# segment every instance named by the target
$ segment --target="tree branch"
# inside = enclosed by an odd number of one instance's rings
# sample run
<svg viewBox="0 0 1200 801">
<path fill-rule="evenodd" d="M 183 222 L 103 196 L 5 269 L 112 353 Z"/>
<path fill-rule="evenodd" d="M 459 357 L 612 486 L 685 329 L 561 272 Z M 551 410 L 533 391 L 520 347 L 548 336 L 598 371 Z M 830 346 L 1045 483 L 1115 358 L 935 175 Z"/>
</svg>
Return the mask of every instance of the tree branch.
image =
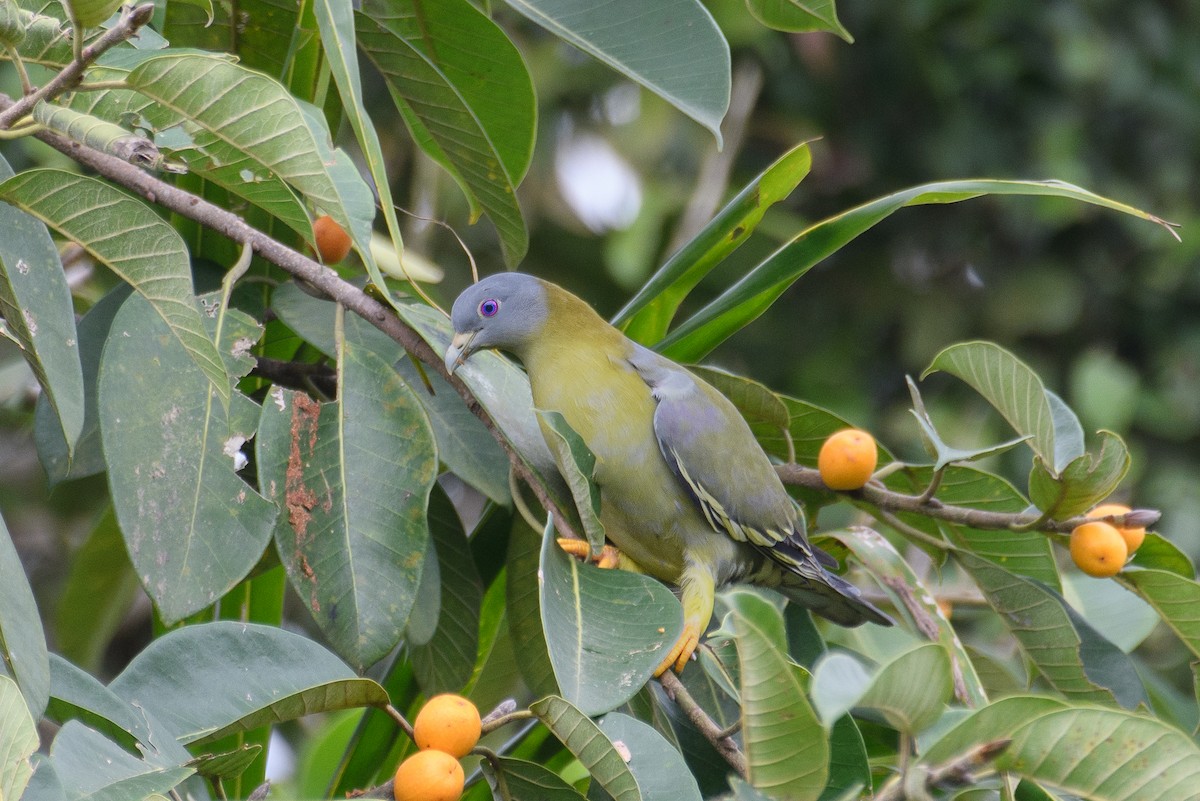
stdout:
<svg viewBox="0 0 1200 801">
<path fill-rule="evenodd" d="M 705 711 L 692 697 L 680 680 L 672 671 L 666 671 L 658 680 L 663 687 L 697 729 L 713 746 L 726 761 L 743 779 L 747 778 L 747 767 L 745 757 L 735 742 Z"/>
<path fill-rule="evenodd" d="M 930 798 L 930 791 L 951 787 L 959 787 L 976 783 L 978 770 L 991 768 L 990 764 L 1012 743 L 1010 738 L 980 744 L 942 764 L 931 768 L 923 768 L 912 776 L 895 776 L 883 786 L 874 797 L 874 801 L 904 801 L 908 799 Z"/>
<path fill-rule="evenodd" d="M 1117 525 L 1150 526 L 1162 516 L 1158 510 L 1140 509 L 1121 515 L 1110 515 L 1092 518 L 1082 514 L 1062 520 L 1049 519 L 1038 522 L 1039 516 L 988 511 L 946 504 L 934 498 L 924 498 L 919 495 L 908 495 L 890 490 L 874 481 L 859 490 L 844 492 L 846 496 L 890 512 L 912 512 L 928 517 L 978 529 L 1001 530 L 1028 530 L 1033 522 L 1039 523 L 1032 528 L 1047 532 L 1068 533 L 1079 525 L 1090 520 L 1102 520 Z M 829 492 L 817 470 L 796 464 L 776 465 L 776 471 L 785 484 Z"/>
</svg>

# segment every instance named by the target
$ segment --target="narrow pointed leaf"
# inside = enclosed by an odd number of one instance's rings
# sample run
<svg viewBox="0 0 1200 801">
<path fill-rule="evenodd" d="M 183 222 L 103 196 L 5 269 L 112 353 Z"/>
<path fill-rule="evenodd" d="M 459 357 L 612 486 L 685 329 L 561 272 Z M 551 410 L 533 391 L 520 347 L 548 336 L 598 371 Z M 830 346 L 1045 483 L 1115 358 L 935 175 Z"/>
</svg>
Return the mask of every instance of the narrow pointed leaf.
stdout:
<svg viewBox="0 0 1200 801">
<path fill-rule="evenodd" d="M 122 305 L 113 322 L 101 365 L 98 390 L 101 430 L 113 503 L 130 557 L 140 580 L 168 625 L 211 605 L 246 576 L 259 559 L 269 539 L 278 510 L 237 475 L 240 446 L 253 435 L 252 427 L 244 427 L 218 402 L 203 375 L 191 367 L 190 358 L 146 300 L 134 294 Z M 239 314 L 239 325 L 228 325 L 222 348 L 226 352 L 240 351 L 239 338 L 253 342 L 260 335 L 256 323 Z M 252 402 L 238 393 L 229 408 L 232 413 Z M 238 371 L 248 369 L 243 356 Z"/>
<path fill-rule="evenodd" d="M 81 435 L 84 424 L 84 384 L 80 358 L 79 342 L 71 296 L 57 251 L 44 224 L 32 216 L 11 205 L 0 203 L 0 317 L 21 346 L 23 355 L 42 387 L 40 398 L 54 410 L 58 431 L 69 459 Z M 11 178 L 14 174 L 7 162 L 0 156 L 0 180 Z M 5 2 L 5 8 L 13 8 L 12 2 Z"/>
<path fill-rule="evenodd" d="M 559 412 L 538 410 L 537 414 L 543 425 L 552 434 L 547 439 L 547 443 L 555 453 L 557 462 L 565 473 L 564 477 L 571 491 L 592 555 L 598 556 L 605 543 L 605 529 L 600 519 L 601 509 L 601 499 L 599 489 L 594 480 L 596 458 L 578 433 L 574 431 Z"/>
<path fill-rule="evenodd" d="M 837 35 L 848 42 L 854 42 L 853 38 L 838 19 L 834 0 L 746 0 L 747 7 L 753 16 L 765 25 L 777 30 L 792 32 L 826 31 Z"/>
<path fill-rule="evenodd" d="M 1145 691 L 1130 659 L 1073 611 L 1058 594 L 1038 583 L 1012 574 L 991 563 L 965 552 L 957 552 L 954 557 L 968 571 L 1019 643 L 1023 651 L 1052 686 L 1073 701 L 1089 701 L 1132 708 L 1146 701 Z"/>
<path fill-rule="evenodd" d="M 224 406 L 230 403 L 231 379 L 205 328 L 192 287 L 190 262 L 184 243 L 177 233 L 143 202 L 97 179 L 53 169 L 37 169 L 24 172 L 0 183 L 0 198 L 30 213 L 63 236 L 72 240 L 145 296 L 190 357 L 201 367 Z"/>
<path fill-rule="evenodd" d="M 0 675 L 0 799 L 20 799 L 34 772 L 30 758 L 38 749 L 39 739 L 30 710 L 17 683 L 7 676 Z"/>
<path fill-rule="evenodd" d="M 720 144 L 720 124 L 728 108 L 731 82 L 729 47 L 709 13 L 697 0 L 665 0 L 648 5 L 638 0 L 508 0 L 509 5 L 542 27 L 662 97 L 711 131 Z"/>
<path fill-rule="evenodd" d="M 741 591 L 725 595 L 731 609 L 727 622 L 735 638 L 741 671 L 742 733 L 749 780 L 754 787 L 773 797 L 801 800 L 819 798 L 828 778 L 829 748 L 828 736 L 808 701 L 794 669 L 787 659 L 782 617 L 777 609 L 757 595 Z"/>
<path fill-rule="evenodd" d="M 518 50 L 500 27 L 466 0 L 401 0 L 397 2 L 366 0 L 356 18 L 358 44 L 379 70 L 416 143 L 454 178 L 470 203 L 473 218 L 485 211 L 498 230 L 507 264 L 516 265 L 528 249 L 528 233 L 515 193 L 530 164 L 536 125 L 536 100 L 530 76 Z"/>
<path fill-rule="evenodd" d="M 696 362 L 727 338 L 763 313 L 795 281 L 815 265 L 899 209 L 915 205 L 952 203 L 992 194 L 1008 194 L 1063 197 L 1111 209 L 1156 223 L 1171 231 L 1169 224 L 1151 214 L 1059 181 L 1013 181 L 980 179 L 929 183 L 885 196 L 821 221 L 807 228 L 748 273 L 733 286 L 690 318 L 655 347 L 665 354 L 684 363 Z"/>
<path fill-rule="evenodd" d="M 35 599 L 5 522 L 0 517 L 0 586 L 4 587 L 4 601 L 0 605 L 0 676 L 7 676 L 15 681 L 33 717 L 40 719 L 48 701 L 50 682 L 49 660 L 45 636 Z"/>
<path fill-rule="evenodd" d="M 682 608 L 667 587 L 649 576 L 618 570 L 604 570 L 571 558 L 558 545 L 551 525 L 543 536 L 539 583 L 541 617 L 554 674 L 565 698 L 588 715 L 598 715 L 618 707 L 634 696 L 650 677 L 682 632 Z"/>
<path fill-rule="evenodd" d="M 635 778 L 620 754 L 598 725 L 579 709 L 563 698 L 551 696 L 533 703 L 529 708 L 571 752 L 615 801 L 640 801 L 641 795 Z"/>
<path fill-rule="evenodd" d="M 265 403 L 257 442 L 260 478 L 268 495 L 286 510 L 275 533 L 276 545 L 294 588 L 339 653 L 360 669 L 379 660 L 399 641 L 415 598 L 428 542 L 427 503 L 438 465 L 430 424 L 411 390 L 384 359 L 363 344 L 359 329 L 368 325 L 352 315 L 345 315 L 346 332 L 339 353 L 339 389 L 337 402 L 319 404 L 306 396 L 276 387 Z"/>
<path fill-rule="evenodd" d="M 141 652 L 109 686 L 122 699 L 148 710 L 183 743 L 205 743 L 225 735 L 318 712 L 388 703 L 387 695 L 376 682 L 360 678 L 337 657 L 308 638 L 269 626 L 222 621 L 184 627 L 157 639 Z"/>
<path fill-rule="evenodd" d="M 811 151 L 807 143 L 802 143 L 783 155 L 746 186 L 695 236 L 674 253 L 614 318 L 612 322 L 637 341 L 649 345 L 659 341 L 665 334 L 681 302 L 708 273 L 749 238 L 771 206 L 789 196 L 811 170 Z"/>
</svg>

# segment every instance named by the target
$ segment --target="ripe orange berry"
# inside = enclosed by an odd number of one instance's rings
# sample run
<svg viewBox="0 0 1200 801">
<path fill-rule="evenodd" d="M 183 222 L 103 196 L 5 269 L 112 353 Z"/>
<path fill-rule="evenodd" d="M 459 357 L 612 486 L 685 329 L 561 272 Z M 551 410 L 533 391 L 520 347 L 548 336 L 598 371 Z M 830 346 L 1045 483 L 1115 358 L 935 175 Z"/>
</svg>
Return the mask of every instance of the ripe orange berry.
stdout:
<svg viewBox="0 0 1200 801">
<path fill-rule="evenodd" d="M 852 490 L 862 488 L 874 472 L 877 462 L 877 450 L 874 438 L 867 432 L 856 429 L 845 429 L 832 435 L 824 442 L 818 456 L 818 467 L 822 480 L 832 490 Z"/>
<path fill-rule="evenodd" d="M 466 756 L 478 741 L 481 733 L 481 718 L 475 705 L 462 696 L 447 693 L 431 698 L 419 712 L 414 723 L 414 740 L 419 748 L 440 750 L 456 757 Z"/>
<path fill-rule="evenodd" d="M 1087 575 L 1099 578 L 1115 576 L 1122 569 L 1128 555 L 1128 550 L 1124 539 L 1115 527 L 1105 522 L 1089 522 L 1080 525 L 1073 530 L 1070 536 L 1070 553 L 1075 564 Z"/>
<path fill-rule="evenodd" d="M 465 777 L 461 766 L 456 758 L 440 750 L 422 750 L 408 757 L 399 765 L 394 778 L 394 798 L 398 801 L 458 801 L 462 794 Z"/>
<path fill-rule="evenodd" d="M 317 218 L 313 225 L 316 248 L 323 264 L 336 264 L 345 259 L 351 248 L 352 242 L 350 237 L 346 232 L 337 222 L 327 215 L 322 215 Z"/>
<path fill-rule="evenodd" d="M 1145 536 L 1145 527 L 1116 527 L 1118 531 L 1125 540 L 1127 548 L 1129 554 L 1133 554 L 1143 543 Z M 1088 513 L 1088 517 L 1096 517 L 1127 514 L 1132 510 L 1128 507 L 1120 504 L 1104 504 L 1094 508 Z"/>
</svg>

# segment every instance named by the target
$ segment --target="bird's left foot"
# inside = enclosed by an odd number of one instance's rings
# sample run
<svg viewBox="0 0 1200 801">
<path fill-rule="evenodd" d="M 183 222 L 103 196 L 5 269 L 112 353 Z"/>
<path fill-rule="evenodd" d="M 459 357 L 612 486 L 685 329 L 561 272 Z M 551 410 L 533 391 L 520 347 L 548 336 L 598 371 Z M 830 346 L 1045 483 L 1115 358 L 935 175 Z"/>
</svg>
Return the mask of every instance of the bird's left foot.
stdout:
<svg viewBox="0 0 1200 801">
<path fill-rule="evenodd" d="M 685 622 L 684 630 L 661 664 L 655 669 L 654 676 L 658 677 L 673 668 L 677 674 L 681 672 L 692 656 L 698 646 L 700 637 L 703 632 L 703 627 L 695 620 Z"/>
<path fill-rule="evenodd" d="M 556 543 L 569 555 L 579 559 L 592 562 L 602 569 L 609 569 L 618 568 L 621 563 L 621 553 L 615 546 L 605 545 L 598 556 L 592 556 L 589 543 L 585 540 L 570 538 L 559 538 Z"/>
</svg>

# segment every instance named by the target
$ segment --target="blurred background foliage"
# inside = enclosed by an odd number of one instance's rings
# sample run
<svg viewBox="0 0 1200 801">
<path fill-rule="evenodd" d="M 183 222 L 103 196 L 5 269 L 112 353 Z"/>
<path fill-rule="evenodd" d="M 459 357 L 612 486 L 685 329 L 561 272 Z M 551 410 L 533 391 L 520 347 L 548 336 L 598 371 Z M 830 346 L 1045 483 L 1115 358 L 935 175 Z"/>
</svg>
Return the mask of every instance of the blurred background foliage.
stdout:
<svg viewBox="0 0 1200 801">
<path fill-rule="evenodd" d="M 519 193 L 532 236 L 522 269 L 561 282 L 611 316 L 697 223 L 686 219 L 688 203 L 712 210 L 795 143 L 814 138 L 814 170 L 788 201 L 773 208 L 753 239 L 698 288 L 682 312 L 694 309 L 807 224 L 887 193 L 932 180 L 983 176 L 1066 180 L 1182 224 L 1182 245 L 1147 223 L 1067 200 L 996 198 L 903 210 L 813 270 L 759 320 L 723 345 L 709 361 L 838 412 L 874 433 L 901 458 L 923 460 L 903 376 L 919 374 L 942 347 L 967 338 L 990 338 L 1019 354 L 1078 411 L 1088 431 L 1109 428 L 1123 435 L 1134 454 L 1134 470 L 1122 489 L 1122 500 L 1165 512 L 1159 529 L 1195 558 L 1200 555 L 1200 262 L 1196 186 L 1200 184 L 1200 7 L 1188 2 L 909 0 L 903 3 L 842 2 L 837 9 L 855 44 L 824 34 L 782 34 L 756 23 L 738 0 L 714 0 L 708 4 L 733 48 L 735 98 L 721 154 L 708 131 L 495 2 L 490 9 L 520 48 L 534 76 L 541 114 L 534 163 Z M 102 475 L 47 491 L 32 442 L 32 382 L 19 355 L 0 349 L 0 504 L 44 609 L 55 609 L 64 559 L 93 527 L 106 493 Z M 416 215 L 450 222 L 485 273 L 503 268 L 498 241 L 488 221 L 468 227 L 465 200 L 453 182 L 416 151 L 379 83 L 366 78 L 367 94 L 389 158 L 396 203 Z M 939 428 L 956 445 L 971 447 L 1010 438 L 1007 427 L 964 387 L 938 376 L 922 391 Z M 435 295 L 445 304 L 471 279 L 467 257 L 450 231 L 409 217 L 406 244 L 447 271 Z M 58 160 L 24 141 L 3 149 L 14 165 Z M 1156 659 L 1186 668 L 1186 653 L 1173 645 Z M 992 465 L 1021 477 L 1028 465 Z"/>
</svg>

